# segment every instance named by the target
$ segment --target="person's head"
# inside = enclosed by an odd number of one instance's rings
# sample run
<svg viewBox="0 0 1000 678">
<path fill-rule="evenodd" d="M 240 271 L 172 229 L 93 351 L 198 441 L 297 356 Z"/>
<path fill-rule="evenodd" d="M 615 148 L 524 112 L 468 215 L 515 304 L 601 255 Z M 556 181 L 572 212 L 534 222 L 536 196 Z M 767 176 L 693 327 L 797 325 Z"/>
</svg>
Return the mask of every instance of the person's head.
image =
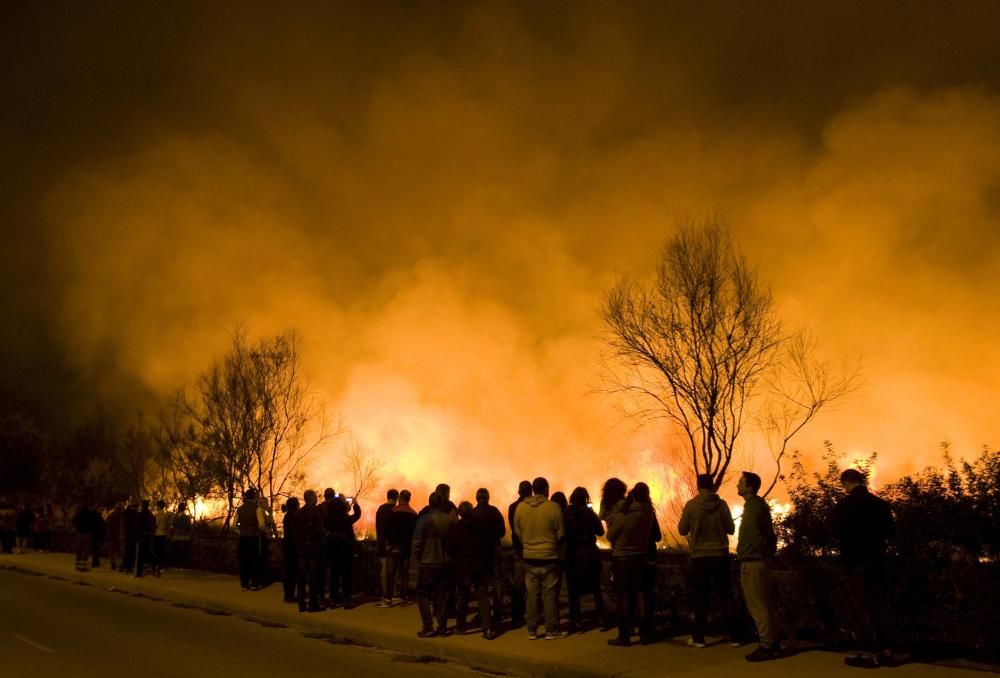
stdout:
<svg viewBox="0 0 1000 678">
<path fill-rule="evenodd" d="M 180 514 L 181 513 L 185 512 L 187 509 L 186 502 L 181 501 L 178 505 L 177 510 Z"/>
<path fill-rule="evenodd" d="M 398 490 L 394 489 L 389 489 L 386 495 L 387 503 L 395 505 L 398 500 L 399 494 Z"/>
<path fill-rule="evenodd" d="M 846 469 L 841 474 L 840 479 L 842 485 L 847 492 L 850 492 L 857 487 L 866 485 L 866 475 L 857 469 Z"/>
<path fill-rule="evenodd" d="M 244 493 L 244 497 L 246 501 L 256 501 L 258 496 L 257 490 L 251 487 L 247 489 Z"/>
<path fill-rule="evenodd" d="M 612 477 L 605 482 L 602 489 L 601 502 L 601 507 L 602 511 L 610 510 L 616 504 L 625 497 L 627 488 L 624 482 L 616 477 Z"/>
<path fill-rule="evenodd" d="M 651 503 L 650 494 L 650 490 L 647 484 L 643 482 L 638 482 L 633 487 L 629 494 L 630 499 L 634 502 L 649 504 Z"/>
<path fill-rule="evenodd" d="M 572 492 L 569 499 L 569 504 L 574 507 L 585 507 L 590 501 L 589 494 L 585 487 L 576 487 Z"/>
<path fill-rule="evenodd" d="M 458 514 L 462 520 L 468 520 L 473 518 L 473 507 L 471 503 L 467 501 L 462 501 L 458 507 Z"/>
<path fill-rule="evenodd" d="M 157 508 L 161 510 L 165 510 L 166 504 L 164 500 L 158 500 L 156 504 Z"/>
<path fill-rule="evenodd" d="M 441 496 L 443 502 L 447 502 L 450 498 L 450 485 L 442 483 L 435 488 L 435 492 Z"/>
<path fill-rule="evenodd" d="M 440 494 L 436 492 L 431 493 L 428 499 L 428 506 L 433 510 L 438 510 L 442 508 L 444 501 Z"/>
<path fill-rule="evenodd" d="M 747 497 L 758 494 L 761 486 L 761 478 L 757 474 L 747 471 L 743 471 L 738 482 L 737 489 L 740 496 Z"/>
<path fill-rule="evenodd" d="M 542 477 L 536 477 L 532 482 L 531 488 L 534 495 L 548 497 L 549 493 L 549 484 L 546 478 Z"/>
<path fill-rule="evenodd" d="M 336 493 L 333 488 L 328 488 L 324 489 L 323 496 L 325 501 L 332 501 L 336 497 Z"/>
<path fill-rule="evenodd" d="M 290 497 L 285 504 L 286 512 L 292 512 L 296 511 L 299 507 L 299 501 L 297 497 Z"/>
<path fill-rule="evenodd" d="M 550 499 L 555 503 L 565 510 L 568 506 L 568 502 L 564 492 L 558 491 L 553 493 Z"/>
<path fill-rule="evenodd" d="M 144 511 L 148 511 L 149 509 L 150 504 L 149 500 L 142 500 L 141 505 L 141 510 Z"/>
<path fill-rule="evenodd" d="M 519 484 L 518 489 L 518 496 L 522 499 L 531 496 L 532 492 L 532 485 L 530 481 L 526 480 L 522 480 Z"/>
<path fill-rule="evenodd" d="M 411 498 L 411 492 L 407 489 L 403 489 L 399 494 L 399 503 L 405 505 L 409 505 Z"/>
<path fill-rule="evenodd" d="M 317 494 L 314 490 L 310 489 L 305 491 L 303 496 L 306 506 L 314 506 L 318 503 L 318 498 Z"/>
<path fill-rule="evenodd" d="M 696 478 L 696 486 L 699 492 L 705 491 L 710 492 L 715 492 L 715 484 L 712 475 L 708 474 L 698 474 Z"/>
</svg>

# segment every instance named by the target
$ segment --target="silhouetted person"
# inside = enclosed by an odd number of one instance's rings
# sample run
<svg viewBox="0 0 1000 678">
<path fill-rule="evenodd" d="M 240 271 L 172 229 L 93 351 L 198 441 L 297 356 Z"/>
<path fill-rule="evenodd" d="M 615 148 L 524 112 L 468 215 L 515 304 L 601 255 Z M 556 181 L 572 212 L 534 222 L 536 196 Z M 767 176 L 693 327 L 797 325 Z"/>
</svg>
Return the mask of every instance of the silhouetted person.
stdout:
<svg viewBox="0 0 1000 678">
<path fill-rule="evenodd" d="M 453 522 L 458 522 L 459 517 L 457 507 L 450 499 L 450 486 L 445 483 L 439 483 L 436 487 L 434 492 L 440 496 L 443 502 L 441 510 L 449 516 Z M 430 511 L 431 506 L 427 505 L 422 509 L 418 515 L 421 516 Z"/>
<path fill-rule="evenodd" d="M 285 504 L 285 511 L 282 522 L 283 533 L 282 544 L 282 550 L 284 562 L 283 588 L 284 602 L 289 603 L 297 602 L 295 587 L 298 580 L 298 550 L 296 544 L 294 528 L 296 516 L 299 510 L 299 500 L 295 497 L 290 497 Z"/>
<path fill-rule="evenodd" d="M 4 554 L 11 554 L 15 548 L 17 535 L 16 522 L 17 513 L 14 508 L 2 500 L 0 500 L 0 548 Z"/>
<path fill-rule="evenodd" d="M 763 661 L 778 658 L 780 652 L 775 621 L 772 609 L 770 591 L 770 562 L 776 552 L 776 541 L 770 509 L 766 501 L 757 495 L 762 481 L 756 473 L 743 472 L 736 486 L 745 503 L 739 530 L 736 557 L 740 567 L 740 583 L 746 605 L 756 625 L 760 646 L 745 657 L 749 661 Z"/>
<path fill-rule="evenodd" d="M 136 553 L 134 576 L 138 578 L 142 578 L 144 565 L 151 560 L 153 541 L 156 530 L 156 519 L 150 508 L 149 500 L 143 500 L 137 518 L 139 532 Z"/>
<path fill-rule="evenodd" d="M 639 596 L 643 585 L 648 551 L 655 519 L 650 500 L 648 487 L 643 483 L 637 483 L 627 498 L 608 517 L 608 538 L 612 545 L 612 567 L 614 575 L 617 604 L 618 637 L 607 641 L 611 646 L 630 646 L 633 627 L 637 618 Z M 652 638 L 652 620 L 648 614 L 643 616 L 640 628 L 640 640 L 648 643 Z"/>
<path fill-rule="evenodd" d="M 559 613 L 556 595 L 559 573 L 558 560 L 560 543 L 565 536 L 562 508 L 548 499 L 548 481 L 541 476 L 532 481 L 532 496 L 525 499 L 516 509 L 514 519 L 514 531 L 522 542 L 527 594 L 527 625 L 530 638 L 536 638 L 540 619 L 540 607 L 544 608 L 545 630 L 545 639 L 552 640 L 563 638 L 567 633 L 558 631 Z"/>
<path fill-rule="evenodd" d="M 449 634 L 447 626 L 447 597 L 450 586 L 450 570 L 449 541 L 454 523 L 444 509 L 445 501 L 435 492 L 430 495 L 426 512 L 419 518 L 413 534 L 411 558 L 418 568 L 417 597 L 422 626 L 418 633 L 419 637 L 445 636 Z"/>
<path fill-rule="evenodd" d="M 134 500 L 130 500 L 122 516 L 122 535 L 123 553 L 120 571 L 125 572 L 134 572 L 139 540 L 141 533 L 138 511 L 138 505 Z"/>
<path fill-rule="evenodd" d="M 892 663 L 889 641 L 889 585 L 886 574 L 886 553 L 889 541 L 894 535 L 894 521 L 891 509 L 887 502 L 869 492 L 865 475 L 856 469 L 847 469 L 841 475 L 841 484 L 848 494 L 837 502 L 831 517 L 832 531 L 840 552 L 840 560 L 847 576 L 852 605 L 858 616 L 858 634 L 863 645 L 862 654 L 844 659 L 846 665 L 857 667 L 872 668 Z"/>
<path fill-rule="evenodd" d="M 622 510 L 627 492 L 627 487 L 623 481 L 615 476 L 606 480 L 602 487 L 600 509 L 597 517 L 607 525 L 610 518 L 614 513 Z M 606 631 L 616 627 L 617 623 L 613 621 L 615 615 L 607 614 L 602 623 L 601 630 Z M 614 593 L 614 608 L 617 609 L 619 603 L 617 594 Z"/>
<path fill-rule="evenodd" d="M 35 518 L 34 531 L 35 549 L 44 552 L 51 550 L 51 514 L 42 505 L 35 508 Z"/>
<path fill-rule="evenodd" d="M 560 542 L 558 551 L 559 555 L 558 562 L 558 577 L 556 589 L 556 598 L 558 602 L 561 598 L 565 563 L 565 538 Z M 566 512 L 568 508 L 568 500 L 563 492 L 558 491 L 551 494 L 550 500 L 558 506 L 559 506 L 563 513 L 564 529 L 565 525 Z"/>
<path fill-rule="evenodd" d="M 392 606 L 395 581 L 390 576 L 390 569 L 388 549 L 388 536 L 391 517 L 399 497 L 399 492 L 395 489 L 390 489 L 386 496 L 386 502 L 377 509 L 375 518 L 376 540 L 376 553 L 380 567 L 380 580 L 382 599 L 376 606 L 384 608 Z"/>
<path fill-rule="evenodd" d="M 16 514 L 17 551 L 23 553 L 28 551 L 32 542 L 35 518 L 35 512 L 27 505 L 22 505 Z"/>
<path fill-rule="evenodd" d="M 513 528 L 516 509 L 524 500 L 532 495 L 531 482 L 527 480 L 519 482 L 518 493 L 518 499 L 509 505 L 507 516 L 511 532 L 513 554 L 510 577 L 511 595 L 511 617 L 512 625 L 516 627 L 524 623 L 525 619 L 526 596 L 525 579 L 525 569 L 523 559 L 523 546 L 519 537 Z"/>
<path fill-rule="evenodd" d="M 72 524 L 77 533 L 76 570 L 81 571 L 88 571 L 92 555 L 94 540 L 94 535 L 98 530 L 99 515 L 85 502 L 74 516 Z"/>
<path fill-rule="evenodd" d="M 325 546 L 324 537 L 324 520 L 321 509 L 317 505 L 317 494 L 312 490 L 307 490 L 304 494 L 305 505 L 296 512 L 292 528 L 296 548 L 298 573 L 296 597 L 300 612 L 316 612 L 320 610 L 320 594 L 323 576 L 322 563 Z"/>
<path fill-rule="evenodd" d="M 693 605 L 695 613 L 694 630 L 688 645 L 701 648 L 706 647 L 705 636 L 708 610 L 713 584 L 721 600 L 724 626 L 733 640 L 738 635 L 733 626 L 731 576 L 728 535 L 735 534 L 735 525 L 728 506 L 716 493 L 713 478 L 708 474 L 698 474 L 697 479 L 698 495 L 686 502 L 678 526 L 679 535 L 688 537 L 690 553 L 691 582 Z"/>
<path fill-rule="evenodd" d="M 159 577 L 167 564 L 167 546 L 170 528 L 170 515 L 166 509 L 166 502 L 162 500 L 158 500 L 156 504 L 156 510 L 154 511 L 155 525 L 155 531 L 153 539 L 153 568 L 154 576 Z"/>
<path fill-rule="evenodd" d="M 565 517 L 566 545 L 565 566 L 569 598 L 569 615 L 573 630 L 581 631 L 581 596 L 589 594 L 593 595 L 596 619 L 602 624 L 604 617 L 604 607 L 601 586 L 602 563 L 596 540 L 605 533 L 603 525 L 597 515 L 590 506 L 589 494 L 585 488 L 577 487 L 571 494 Z"/>
<path fill-rule="evenodd" d="M 644 493 L 653 513 L 653 520 L 648 541 L 642 586 L 642 606 L 643 610 L 642 627 L 647 629 L 645 636 L 640 635 L 640 642 L 647 644 L 655 641 L 655 609 L 656 597 L 655 593 L 658 563 L 658 545 L 663 537 L 652 501 L 648 500 L 649 494 L 649 488 L 645 483 L 639 482 L 633 489 L 633 493 Z"/>
<path fill-rule="evenodd" d="M 95 509 L 91 509 L 93 524 L 93 545 L 91 557 L 91 565 L 95 568 L 100 567 L 100 559 L 101 553 L 106 537 L 106 524 L 104 518 L 99 511 Z"/>
<path fill-rule="evenodd" d="M 330 559 L 330 591 L 331 607 L 342 602 L 345 610 L 353 609 L 352 592 L 353 562 L 356 539 L 353 526 L 361 517 L 361 506 L 355 499 L 340 496 L 334 499 L 328 510 L 327 529 L 328 548 L 327 552 Z"/>
<path fill-rule="evenodd" d="M 173 515 L 170 523 L 172 560 L 176 568 L 187 568 L 193 527 L 193 520 L 191 514 L 187 510 L 186 502 L 180 502 L 176 511 Z"/>
<path fill-rule="evenodd" d="M 416 511 L 410 506 L 411 494 L 409 490 L 404 489 L 399 494 L 398 501 L 389 518 L 387 541 L 388 579 L 391 585 L 398 584 L 399 597 L 401 601 L 410 599 L 412 595 L 412 586 L 410 580 L 410 560 L 413 534 L 418 518 Z"/>
<path fill-rule="evenodd" d="M 452 529 L 451 554 L 457 589 L 456 633 L 463 634 L 468 630 L 468 612 L 470 595 L 474 593 L 477 597 L 480 625 L 485 635 L 493 637 L 489 577 L 493 555 L 485 525 L 476 519 L 471 502 L 462 502 L 458 508 L 460 520 Z"/>
<path fill-rule="evenodd" d="M 246 591 L 259 589 L 259 576 L 257 570 L 260 554 L 260 525 L 258 520 L 257 503 L 258 494 L 255 488 L 248 488 L 244 493 L 244 500 L 237 510 L 236 519 L 236 525 L 238 533 L 237 556 L 241 589 Z"/>
<path fill-rule="evenodd" d="M 121 503 L 115 503 L 107 514 L 105 534 L 109 560 L 111 570 L 117 570 L 119 566 L 122 553 L 122 523 L 123 511 Z"/>
<path fill-rule="evenodd" d="M 324 536 L 325 543 L 323 555 L 320 565 L 321 579 L 318 593 L 321 604 L 325 597 L 324 592 L 329 593 L 326 589 L 329 581 L 332 558 L 330 551 L 330 545 Z M 327 487 L 323 493 L 323 502 L 318 506 L 324 521 L 324 535 L 329 529 L 329 521 L 332 520 L 332 507 L 335 500 L 339 496 L 334 489 Z M 332 607 L 332 600 L 330 604 Z"/>
<path fill-rule="evenodd" d="M 266 497 L 260 497 L 258 501 L 257 514 L 258 524 L 260 528 L 260 545 L 257 564 L 258 586 L 269 586 L 271 582 L 270 559 L 271 545 L 273 540 L 277 535 L 276 525 L 274 520 L 269 501 Z"/>
<path fill-rule="evenodd" d="M 499 584 L 497 580 L 497 564 L 500 559 L 501 549 L 501 541 L 506 532 L 506 528 L 502 514 L 499 509 L 489 503 L 490 499 L 490 494 L 487 488 L 479 488 L 476 493 L 476 505 L 474 509 L 475 518 L 482 525 L 486 542 L 487 569 L 484 575 L 489 589 L 492 615 L 491 625 L 488 631 L 484 629 L 484 639 L 491 640 L 496 639 L 496 630 L 503 618 L 502 603 Z"/>
</svg>

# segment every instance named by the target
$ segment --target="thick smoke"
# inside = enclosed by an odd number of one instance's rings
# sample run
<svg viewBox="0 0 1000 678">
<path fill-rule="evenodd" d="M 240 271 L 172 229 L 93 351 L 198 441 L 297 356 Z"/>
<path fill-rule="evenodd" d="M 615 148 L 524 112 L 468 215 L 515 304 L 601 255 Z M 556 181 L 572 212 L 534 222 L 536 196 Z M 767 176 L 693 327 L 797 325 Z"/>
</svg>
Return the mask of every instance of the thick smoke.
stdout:
<svg viewBox="0 0 1000 678">
<path fill-rule="evenodd" d="M 974 7 L 820 6 L 750 10 L 721 6 L 708 13 L 596 4 L 322 5 L 280 17 L 240 4 L 234 6 L 82 9 L 7 8 L 3 82 L 14 105 L 1 115 L 11 151 L 2 195 L 9 264 L 0 299 L 9 322 L 0 336 L 14 364 L 3 369 L 5 401 L 84 411 L 96 400 L 125 411 L 188 384 L 225 346 L 236 322 L 261 335 L 297 328 L 305 339 L 307 367 L 321 393 L 389 465 L 387 480 L 421 488 L 449 476 L 464 497 L 482 480 L 511 486 L 524 475 L 549 474 L 556 487 L 648 473 L 669 438 L 621 421 L 612 401 L 595 393 L 601 292 L 619 275 L 646 276 L 678 219 L 724 216 L 774 292 L 788 324 L 811 326 L 835 360 L 864 359 L 865 388 L 815 424 L 800 444 L 811 452 L 827 437 L 849 452 L 875 451 L 900 472 L 933 460 L 938 441 L 951 440 L 964 450 L 995 441 L 991 396 L 1000 376 L 996 305 L 1000 199 L 1000 107 L 991 20 Z M 318 479 L 340 473 L 332 450 L 316 462 Z"/>
</svg>

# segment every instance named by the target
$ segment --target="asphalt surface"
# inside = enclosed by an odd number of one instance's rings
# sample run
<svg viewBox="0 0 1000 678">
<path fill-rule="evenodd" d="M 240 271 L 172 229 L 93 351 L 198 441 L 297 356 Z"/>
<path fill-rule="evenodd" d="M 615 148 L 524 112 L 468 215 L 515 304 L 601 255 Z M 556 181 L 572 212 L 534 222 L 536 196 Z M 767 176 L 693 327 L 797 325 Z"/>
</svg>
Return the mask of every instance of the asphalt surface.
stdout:
<svg viewBox="0 0 1000 678">
<path fill-rule="evenodd" d="M 322 638 L 311 638 L 291 629 L 264 625 L 231 616 L 215 614 L 134 595 L 114 593 L 95 587 L 0 569 L 0 675 L 5 678 L 90 677 L 123 675 L 149 677 L 230 677 L 334 675 L 350 676 L 465 677 L 480 675 L 466 667 L 403 654 L 334 643 Z"/>
</svg>

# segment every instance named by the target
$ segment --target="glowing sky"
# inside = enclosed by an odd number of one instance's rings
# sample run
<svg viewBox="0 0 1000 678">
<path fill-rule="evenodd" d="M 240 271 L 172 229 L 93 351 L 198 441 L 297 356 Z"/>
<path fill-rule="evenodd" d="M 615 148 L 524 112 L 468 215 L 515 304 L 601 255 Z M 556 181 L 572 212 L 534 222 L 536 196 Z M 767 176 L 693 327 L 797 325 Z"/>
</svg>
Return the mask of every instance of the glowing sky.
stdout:
<svg viewBox="0 0 1000 678">
<path fill-rule="evenodd" d="M 467 484 L 548 474 L 557 487 L 649 472 L 663 436 L 622 421 L 611 400 L 596 394 L 600 295 L 618 275 L 648 276 L 660 245 L 680 219 L 721 215 L 771 288 L 788 324 L 813 328 L 830 358 L 862 361 L 865 386 L 849 401 L 817 421 L 799 442 L 814 454 L 826 438 L 849 453 L 875 450 L 900 473 L 934 460 L 938 442 L 951 439 L 959 453 L 997 442 L 996 386 L 1000 381 L 1000 247 L 1000 6 L 988 2 L 632 3 L 297 3 L 294 11 L 267 3 L 173 3 L 152 6 L 129 3 L 6 3 L 0 11 L 0 168 L 2 405 L 43 411 L 52 419 L 101 407 L 128 413 L 187 383 L 224 348 L 235 322 L 258 334 L 300 329 L 313 383 L 367 443 L 390 462 L 389 480 L 421 485 L 452 475 Z M 329 477 L 337 467 L 321 458 L 316 475 Z"/>
</svg>

